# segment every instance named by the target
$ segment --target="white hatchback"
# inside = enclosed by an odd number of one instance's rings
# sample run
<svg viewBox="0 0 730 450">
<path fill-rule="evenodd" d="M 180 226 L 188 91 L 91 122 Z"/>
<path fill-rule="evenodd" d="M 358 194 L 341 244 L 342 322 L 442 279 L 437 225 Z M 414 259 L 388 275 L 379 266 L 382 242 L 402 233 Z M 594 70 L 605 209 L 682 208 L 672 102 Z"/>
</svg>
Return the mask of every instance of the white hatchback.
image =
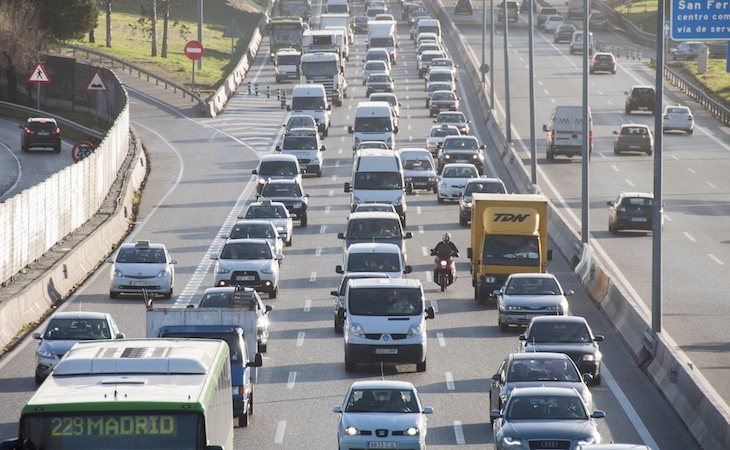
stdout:
<svg viewBox="0 0 730 450">
<path fill-rule="evenodd" d="M 445 164 L 439 176 L 437 198 L 438 202 L 442 203 L 446 200 L 460 201 L 462 195 L 468 179 L 479 177 L 479 173 L 475 165 L 464 163 L 450 163 Z"/>
<path fill-rule="evenodd" d="M 690 109 L 685 106 L 677 105 L 675 106 L 666 106 L 663 113 L 662 132 L 665 133 L 668 131 L 682 131 L 690 135 L 693 134 L 694 124 L 694 119 Z"/>
</svg>

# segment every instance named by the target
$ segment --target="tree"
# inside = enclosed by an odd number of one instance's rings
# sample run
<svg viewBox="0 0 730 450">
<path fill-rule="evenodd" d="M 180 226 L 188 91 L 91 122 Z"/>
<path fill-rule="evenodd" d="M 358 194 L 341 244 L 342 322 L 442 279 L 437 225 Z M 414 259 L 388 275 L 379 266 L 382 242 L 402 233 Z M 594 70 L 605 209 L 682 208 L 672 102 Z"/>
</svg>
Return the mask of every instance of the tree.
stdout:
<svg viewBox="0 0 730 450">
<path fill-rule="evenodd" d="M 47 38 L 39 23 L 39 14 L 35 3 L 19 0 L 0 0 L 0 66 L 5 77 L 8 92 L 2 97 L 14 103 L 17 98 L 17 91 L 18 73 L 28 73 L 37 61 L 41 50 L 45 45 Z"/>
<path fill-rule="evenodd" d="M 48 36 L 53 39 L 61 41 L 72 39 L 79 39 L 85 36 L 88 32 L 96 27 L 98 19 L 98 8 L 95 0 L 42 0 L 44 1 L 28 2 L 36 4 L 41 29 L 47 32 Z"/>
<path fill-rule="evenodd" d="M 157 54 L 157 0 L 152 0 L 151 27 L 151 56 L 156 58 Z"/>
<path fill-rule="evenodd" d="M 170 6 L 170 0 L 162 0 L 163 12 L 163 29 L 162 44 L 161 57 L 167 58 L 168 54 L 168 30 L 169 26 Z"/>
<path fill-rule="evenodd" d="M 111 49 L 112 45 L 112 39 L 111 20 L 112 4 L 112 0 L 106 0 L 105 5 L 106 27 L 106 47 Z"/>
</svg>

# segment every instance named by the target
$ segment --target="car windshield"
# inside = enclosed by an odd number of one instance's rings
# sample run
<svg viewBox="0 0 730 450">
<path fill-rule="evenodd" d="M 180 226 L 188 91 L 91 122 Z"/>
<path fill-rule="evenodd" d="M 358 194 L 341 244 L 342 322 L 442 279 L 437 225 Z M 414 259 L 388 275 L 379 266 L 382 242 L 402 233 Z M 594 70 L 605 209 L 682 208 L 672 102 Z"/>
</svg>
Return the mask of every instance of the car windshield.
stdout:
<svg viewBox="0 0 730 450">
<path fill-rule="evenodd" d="M 310 97 L 296 96 L 292 98 L 292 104 L 291 109 L 296 110 L 316 110 L 320 111 L 325 109 L 325 97 Z"/>
<path fill-rule="evenodd" d="M 264 186 L 261 194 L 265 197 L 302 197 L 302 192 L 300 186 L 296 183 L 272 183 L 270 182 Z"/>
<path fill-rule="evenodd" d="M 464 114 L 444 113 L 440 113 L 437 119 L 437 123 L 465 123 L 466 121 Z"/>
<path fill-rule="evenodd" d="M 505 294 L 510 295 L 557 295 L 561 293 L 561 290 L 555 280 L 551 278 L 535 277 L 537 278 L 520 277 L 510 279 L 505 287 Z"/>
<path fill-rule="evenodd" d="M 574 396 L 521 395 L 512 397 L 506 406 L 506 410 L 505 419 L 510 420 L 587 420 L 588 416 L 580 397 Z"/>
<path fill-rule="evenodd" d="M 433 92 L 444 90 L 449 90 L 451 89 L 451 85 L 447 83 L 431 83 L 428 88 L 428 92 L 435 93 Z"/>
<path fill-rule="evenodd" d="M 641 197 L 624 197 L 621 202 L 621 206 L 628 207 L 651 207 L 653 203 L 653 199 L 649 198 Z"/>
<path fill-rule="evenodd" d="M 351 253 L 348 258 L 347 266 L 347 270 L 351 272 L 400 272 L 400 253 Z"/>
<path fill-rule="evenodd" d="M 678 114 L 685 115 L 689 114 L 689 110 L 688 108 L 680 107 L 670 107 L 666 109 L 666 113 L 669 114 Z"/>
<path fill-rule="evenodd" d="M 258 173 L 261 176 L 283 176 L 292 177 L 298 175 L 298 172 L 295 163 L 288 161 L 262 161 L 259 168 Z"/>
<path fill-rule="evenodd" d="M 464 194 L 466 196 L 470 196 L 474 193 L 506 193 L 504 186 L 500 183 L 494 182 L 475 182 L 467 184 Z"/>
<path fill-rule="evenodd" d="M 283 150 L 317 150 L 317 140 L 315 136 L 298 136 L 286 135 L 284 139 L 282 147 Z"/>
<path fill-rule="evenodd" d="M 282 65 L 297 65 L 300 63 L 301 57 L 300 55 L 277 55 L 276 60 L 277 64 Z"/>
<path fill-rule="evenodd" d="M 357 189 L 366 190 L 386 190 L 401 189 L 403 186 L 402 182 L 403 182 L 401 172 L 355 172 L 353 188 Z"/>
<path fill-rule="evenodd" d="M 433 95 L 432 100 L 455 100 L 456 98 L 455 94 L 452 92 L 435 92 Z"/>
<path fill-rule="evenodd" d="M 56 130 L 57 126 L 54 122 L 28 122 L 27 127 L 33 131 L 52 132 Z"/>
<path fill-rule="evenodd" d="M 365 70 L 370 72 L 379 71 L 386 71 L 387 67 L 384 61 L 370 61 L 366 63 L 364 71 Z"/>
<path fill-rule="evenodd" d="M 386 75 L 374 74 L 376 75 L 371 75 L 368 79 L 368 83 L 387 83 L 391 82 L 390 76 Z"/>
<path fill-rule="evenodd" d="M 230 292 L 218 292 L 206 293 L 200 301 L 198 307 L 223 308 L 227 308 L 231 307 L 233 293 L 229 291 Z"/>
<path fill-rule="evenodd" d="M 108 323 L 103 319 L 93 319 L 89 318 L 85 319 L 71 318 L 56 318 L 51 320 L 42 339 L 53 340 L 87 340 L 108 339 L 112 338 Z"/>
<path fill-rule="evenodd" d="M 229 237 L 230 239 L 247 238 L 256 238 L 273 239 L 275 236 L 273 228 L 270 223 L 236 223 L 232 229 Z"/>
<path fill-rule="evenodd" d="M 287 128 L 312 128 L 316 127 L 316 123 L 314 119 L 310 116 L 292 116 L 287 123 Z"/>
<path fill-rule="evenodd" d="M 287 216 L 285 207 L 281 205 L 270 206 L 268 205 L 254 205 L 247 210 L 245 218 L 249 219 L 264 218 L 286 218 Z"/>
<path fill-rule="evenodd" d="M 418 413 L 420 410 L 419 405 L 415 397 L 415 393 L 411 390 L 379 389 L 355 389 L 350 394 L 345 407 L 345 412 L 378 413 Z"/>
<path fill-rule="evenodd" d="M 371 94 L 370 99 L 370 101 L 383 101 L 388 103 L 392 107 L 397 106 L 397 99 L 396 97 L 392 95 L 382 94 Z"/>
<path fill-rule="evenodd" d="M 348 292 L 348 314 L 358 316 L 411 316 L 423 314 L 423 302 L 421 290 L 416 288 L 400 288 L 384 287 L 382 288 L 366 288 L 350 289 Z"/>
<path fill-rule="evenodd" d="M 478 144 L 475 139 L 463 138 L 454 138 L 450 139 L 446 139 L 443 144 L 443 150 L 452 149 L 478 149 Z"/>
<path fill-rule="evenodd" d="M 582 381 L 581 377 L 573 363 L 568 358 L 560 359 L 544 359 L 524 359 L 514 360 L 507 371 L 507 382 L 526 382 L 549 381 L 578 382 Z"/>
<path fill-rule="evenodd" d="M 431 137 L 445 137 L 451 135 L 458 135 L 460 134 L 458 130 L 459 129 L 436 127 L 438 128 L 433 128 L 431 131 Z"/>
<path fill-rule="evenodd" d="M 592 341 L 591 336 L 587 327 L 584 323 L 578 322 L 540 322 L 538 323 L 532 323 L 530 327 L 529 333 L 526 337 L 526 341 L 530 343 L 534 342 L 541 343 L 549 342 L 558 343 L 587 343 Z"/>
<path fill-rule="evenodd" d="M 424 171 L 429 171 L 433 169 L 430 160 L 425 158 L 421 159 L 403 159 L 403 166 L 405 170 Z"/>
<path fill-rule="evenodd" d="M 147 248 L 127 247 L 123 247 L 119 252 L 115 263 L 149 264 L 161 264 L 166 262 L 165 250 L 158 248 Z"/>
<path fill-rule="evenodd" d="M 393 37 L 380 37 L 376 38 L 371 38 L 369 42 L 369 45 L 376 47 L 394 47 L 395 43 Z"/>
<path fill-rule="evenodd" d="M 348 221 L 348 226 L 347 237 L 353 239 L 393 239 L 402 237 L 401 229 L 399 219 L 355 219 Z"/>
<path fill-rule="evenodd" d="M 442 175 L 443 178 L 468 178 L 477 177 L 478 173 L 475 167 L 450 167 L 446 166 L 443 170 Z"/>
<path fill-rule="evenodd" d="M 355 117 L 354 130 L 355 132 L 376 133 L 393 132 L 393 123 L 391 117 Z"/>
<path fill-rule="evenodd" d="M 359 204 L 356 208 L 356 212 L 395 212 L 394 206 L 390 205 L 368 204 Z"/>
<path fill-rule="evenodd" d="M 432 66 L 435 67 L 453 67 L 453 64 L 451 60 L 435 60 L 433 61 L 432 62 Z"/>
<path fill-rule="evenodd" d="M 440 81 L 445 82 L 451 82 L 453 78 L 452 79 L 452 75 L 449 71 L 449 73 L 432 73 L 429 77 L 429 82 L 436 82 Z"/>
<path fill-rule="evenodd" d="M 227 243 L 223 248 L 220 255 L 220 259 L 240 260 L 259 259 L 272 259 L 271 246 L 267 243 L 262 243 L 242 242 L 240 243 Z"/>
</svg>

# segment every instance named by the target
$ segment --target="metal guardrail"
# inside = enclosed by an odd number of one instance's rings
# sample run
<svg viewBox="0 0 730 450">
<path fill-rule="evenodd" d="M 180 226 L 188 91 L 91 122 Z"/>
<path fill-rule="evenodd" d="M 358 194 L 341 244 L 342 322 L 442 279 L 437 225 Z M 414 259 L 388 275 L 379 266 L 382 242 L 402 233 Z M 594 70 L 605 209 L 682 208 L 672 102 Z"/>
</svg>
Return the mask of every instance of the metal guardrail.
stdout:
<svg viewBox="0 0 730 450">
<path fill-rule="evenodd" d="M 714 99 L 706 93 L 702 87 L 696 85 L 684 78 L 674 70 L 665 66 L 663 73 L 666 80 L 684 92 L 688 96 L 698 103 L 726 126 L 730 126 L 730 109 L 721 102 Z"/>
<path fill-rule="evenodd" d="M 44 117 L 52 117 L 60 124 L 80 132 L 81 133 L 97 139 L 102 139 L 106 134 L 106 130 L 102 131 L 89 128 L 83 125 L 64 118 L 64 117 L 41 110 L 3 101 L 0 101 L 0 106 L 5 108 L 22 112 L 35 117 L 43 116 Z"/>
<path fill-rule="evenodd" d="M 66 43 L 65 47 L 71 50 L 74 57 L 76 57 L 76 53 L 85 53 L 87 61 L 93 61 L 92 55 L 96 57 L 101 64 L 106 60 L 110 61 L 110 67 L 115 69 L 115 64 L 119 66 L 122 71 L 126 71 L 133 75 L 135 74 L 140 78 L 146 78 L 147 81 L 154 80 L 157 85 L 162 84 L 165 89 L 172 88 L 174 92 L 181 91 L 184 99 L 188 95 L 192 102 L 197 101 L 198 105 L 203 109 L 206 105 L 206 101 L 201 97 L 189 89 L 152 72 L 146 70 L 138 65 L 128 62 L 105 53 Z"/>
</svg>

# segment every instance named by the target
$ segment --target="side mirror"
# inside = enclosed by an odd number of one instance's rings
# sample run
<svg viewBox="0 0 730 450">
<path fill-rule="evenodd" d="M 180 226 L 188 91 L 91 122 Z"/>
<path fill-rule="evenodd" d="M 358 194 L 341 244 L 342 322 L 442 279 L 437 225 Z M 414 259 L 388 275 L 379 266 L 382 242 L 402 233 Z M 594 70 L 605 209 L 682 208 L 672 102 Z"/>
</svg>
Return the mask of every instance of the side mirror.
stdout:
<svg viewBox="0 0 730 450">
<path fill-rule="evenodd" d="M 41 338 L 41 334 L 39 332 L 35 332 L 32 334 L 32 338 L 35 339 L 40 340 Z"/>
<path fill-rule="evenodd" d="M 344 191 L 345 193 L 349 193 L 351 190 L 351 186 L 349 182 L 345 182 L 344 185 Z"/>
<path fill-rule="evenodd" d="M 336 413 L 341 413 L 342 411 L 342 407 L 339 405 L 335 406 L 334 406 L 332 410 Z"/>
<path fill-rule="evenodd" d="M 520 334 L 518 338 L 521 341 L 526 341 L 526 335 L 524 334 Z"/>
<path fill-rule="evenodd" d="M 618 131 L 614 130 L 612 133 L 612 134 L 617 135 L 619 134 Z"/>
<path fill-rule="evenodd" d="M 348 126 L 348 132 L 349 134 L 353 134 L 354 132 L 353 128 L 352 126 Z"/>
<path fill-rule="evenodd" d="M 320 151 L 325 151 L 326 149 L 326 148 L 323 144 L 320 148 Z"/>
<path fill-rule="evenodd" d="M 276 255 L 275 259 L 278 261 L 283 261 L 284 259 L 284 255 Z"/>
<path fill-rule="evenodd" d="M 583 381 L 587 384 L 590 384 L 593 380 L 594 378 L 592 374 L 588 373 L 583 373 L 582 376 Z"/>
<path fill-rule="evenodd" d="M 569 289 L 565 291 L 564 292 L 564 296 L 570 296 L 574 295 L 574 291 L 570 289 Z"/>
<path fill-rule="evenodd" d="M 612 201 L 608 201 L 605 203 L 609 206 L 614 206 L 614 202 Z"/>
<path fill-rule="evenodd" d="M 341 274 L 345 273 L 344 272 L 343 269 L 341 265 L 337 265 L 335 269 L 336 273 Z"/>
<path fill-rule="evenodd" d="M 409 239 L 413 238 L 413 236 L 412 232 L 409 231 L 405 233 L 404 238 L 405 239 Z"/>
<path fill-rule="evenodd" d="M 114 262 L 114 258 L 112 257 L 108 258 L 106 260 L 107 263 L 112 263 Z"/>
<path fill-rule="evenodd" d="M 425 414 L 432 414 L 433 412 L 433 408 L 431 407 L 424 407 L 422 413 Z"/>
<path fill-rule="evenodd" d="M 496 289 L 498 290 L 494 290 L 492 294 L 493 294 L 494 297 L 496 297 L 502 294 L 502 290 L 500 289 Z"/>
<path fill-rule="evenodd" d="M 399 130 L 399 127 L 397 126 L 395 126 L 393 130 L 394 135 L 395 134 L 398 134 Z"/>
<path fill-rule="evenodd" d="M 624 91 L 625 96 L 626 95 L 629 95 L 629 92 L 628 91 Z"/>
<path fill-rule="evenodd" d="M 345 239 L 345 237 L 344 233 L 340 232 L 337 234 L 337 238 L 340 239 Z"/>
<path fill-rule="evenodd" d="M 412 266 L 408 265 L 406 265 L 403 271 L 404 274 L 410 274 L 412 271 Z"/>
<path fill-rule="evenodd" d="M 126 336 L 125 333 L 116 333 L 115 338 L 116 339 L 125 339 Z M 188 306 L 193 306 L 194 308 L 194 305 L 190 305 Z"/>
<path fill-rule="evenodd" d="M 176 259 L 173 259 L 168 263 L 172 265 L 178 264 L 178 261 Z"/>
<path fill-rule="evenodd" d="M 596 342 L 601 342 L 605 340 L 605 337 L 602 335 L 595 335 L 593 340 Z"/>
<path fill-rule="evenodd" d="M 491 420 L 495 420 L 501 418 L 502 416 L 502 415 L 501 411 L 497 410 L 494 410 L 490 411 L 490 418 Z"/>
<path fill-rule="evenodd" d="M 331 292 L 330 290 L 330 295 L 335 296 L 339 296 L 339 292 L 336 290 L 332 290 Z"/>
<path fill-rule="evenodd" d="M 273 310 L 273 307 L 270 305 L 265 305 L 265 312 L 267 313 Z"/>
<path fill-rule="evenodd" d="M 435 315 L 435 313 L 433 307 L 428 307 L 425 309 L 425 313 L 426 319 L 434 319 Z"/>
<path fill-rule="evenodd" d="M 289 105 L 287 105 L 286 108 L 287 111 L 291 111 L 291 106 Z"/>
<path fill-rule="evenodd" d="M 219 259 L 217 255 L 211 255 L 210 258 L 212 260 L 217 260 Z"/>
<path fill-rule="evenodd" d="M 467 248 L 467 258 L 472 259 L 473 254 L 472 252 L 472 248 L 468 247 L 470 248 Z"/>
<path fill-rule="evenodd" d="M 482 144 L 479 147 L 480 150 L 482 150 L 486 149 L 486 145 Z"/>
<path fill-rule="evenodd" d="M 253 169 L 251 173 L 255 175 L 259 174 L 257 173 L 259 172 L 255 169 Z"/>
<path fill-rule="evenodd" d="M 262 365 L 262 357 L 260 353 L 256 353 L 254 357 L 254 360 L 252 361 L 247 362 L 246 366 L 249 367 L 261 367 Z"/>
<path fill-rule="evenodd" d="M 502 378 L 500 373 L 495 373 L 491 378 L 493 381 L 502 382 Z"/>
<path fill-rule="evenodd" d="M 281 147 L 280 145 L 276 145 L 275 147 L 275 151 L 281 151 Z"/>
<path fill-rule="evenodd" d="M 331 111 L 332 107 L 332 105 L 330 104 L 328 104 L 326 109 L 327 111 Z"/>
<path fill-rule="evenodd" d="M 542 131 L 547 132 L 548 130 L 548 128 L 546 124 L 543 124 L 542 129 Z"/>
<path fill-rule="evenodd" d="M 311 196 L 310 195 L 309 193 L 305 193 L 304 196 L 305 197 L 307 198 Z"/>
<path fill-rule="evenodd" d="M 605 418 L 605 412 L 601 410 L 595 410 L 591 415 L 592 418 Z"/>
</svg>

